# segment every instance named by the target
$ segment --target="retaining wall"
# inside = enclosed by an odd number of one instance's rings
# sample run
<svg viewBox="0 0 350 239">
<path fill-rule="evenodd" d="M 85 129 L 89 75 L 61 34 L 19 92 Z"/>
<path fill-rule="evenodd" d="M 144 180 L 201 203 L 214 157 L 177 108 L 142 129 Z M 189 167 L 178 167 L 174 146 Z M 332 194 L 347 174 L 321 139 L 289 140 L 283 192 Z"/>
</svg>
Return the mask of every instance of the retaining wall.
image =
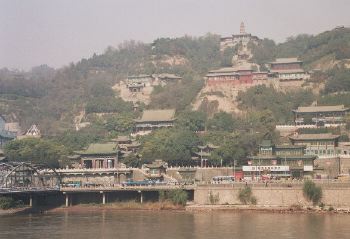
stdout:
<svg viewBox="0 0 350 239">
<path fill-rule="evenodd" d="M 302 188 L 268 188 L 252 188 L 253 195 L 257 198 L 257 205 L 272 206 L 290 206 L 294 205 L 307 206 L 313 205 L 305 199 L 303 195 Z M 200 187 L 195 189 L 194 196 L 194 202 L 197 204 L 211 204 L 210 199 L 210 194 L 217 198 L 219 200 L 214 204 L 241 204 L 238 198 L 240 188 L 236 187 L 226 188 L 211 186 Z M 323 188 L 323 195 L 322 202 L 327 205 L 331 205 L 338 208 L 343 207 L 350 207 L 350 187 L 348 188 Z"/>
</svg>

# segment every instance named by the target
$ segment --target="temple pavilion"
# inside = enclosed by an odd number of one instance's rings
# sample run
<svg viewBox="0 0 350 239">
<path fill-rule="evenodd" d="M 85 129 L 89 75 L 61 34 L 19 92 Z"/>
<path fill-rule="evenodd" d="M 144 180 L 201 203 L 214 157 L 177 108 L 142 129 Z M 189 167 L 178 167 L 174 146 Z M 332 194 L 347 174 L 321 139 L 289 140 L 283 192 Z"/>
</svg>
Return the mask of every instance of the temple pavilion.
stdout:
<svg viewBox="0 0 350 239">
<path fill-rule="evenodd" d="M 137 132 L 142 131 L 149 131 L 160 128 L 165 128 L 172 127 L 174 126 L 175 116 L 175 109 L 164 109 L 162 110 L 145 110 L 142 115 L 143 116 L 139 119 L 135 120 L 136 124 L 136 130 Z"/>
<path fill-rule="evenodd" d="M 83 168 L 102 169 L 100 168 L 116 168 L 118 163 L 118 155 L 117 144 L 113 143 L 93 143 L 95 144 L 90 144 L 85 150 L 77 151 L 75 153 L 80 156 L 79 157 Z"/>
</svg>

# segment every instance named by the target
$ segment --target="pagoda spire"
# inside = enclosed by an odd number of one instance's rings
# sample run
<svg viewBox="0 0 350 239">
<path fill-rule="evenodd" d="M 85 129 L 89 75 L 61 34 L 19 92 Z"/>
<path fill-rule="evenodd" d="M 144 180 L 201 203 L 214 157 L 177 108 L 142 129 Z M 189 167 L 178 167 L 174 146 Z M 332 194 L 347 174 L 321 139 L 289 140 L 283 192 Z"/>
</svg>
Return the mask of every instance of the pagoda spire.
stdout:
<svg viewBox="0 0 350 239">
<path fill-rule="evenodd" d="M 245 27 L 244 22 L 241 22 L 240 27 L 240 34 L 246 34 L 245 29 Z"/>
</svg>

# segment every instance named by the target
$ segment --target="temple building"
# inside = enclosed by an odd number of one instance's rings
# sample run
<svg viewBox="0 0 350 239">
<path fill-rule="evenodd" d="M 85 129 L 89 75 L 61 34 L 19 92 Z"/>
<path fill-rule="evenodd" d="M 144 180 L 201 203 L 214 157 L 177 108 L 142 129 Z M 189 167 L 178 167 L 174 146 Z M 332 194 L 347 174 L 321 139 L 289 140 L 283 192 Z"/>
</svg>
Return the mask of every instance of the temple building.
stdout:
<svg viewBox="0 0 350 239">
<path fill-rule="evenodd" d="M 297 80 L 302 80 L 309 79 L 310 77 L 309 73 L 305 72 L 303 68 L 302 67 L 303 62 L 299 60 L 296 58 L 278 58 L 273 62 L 269 62 L 270 68 L 270 73 L 271 73 L 282 81 Z"/>
<path fill-rule="evenodd" d="M 246 62 L 245 64 L 233 66 L 234 67 L 227 67 L 209 71 L 206 77 L 206 83 L 208 86 L 223 85 L 237 86 L 244 85 L 262 84 L 266 82 L 268 78 L 267 72 L 253 71 L 252 65 Z"/>
<path fill-rule="evenodd" d="M 348 112 L 349 112 L 349 108 L 344 107 L 344 105 L 335 105 L 333 106 L 316 106 L 302 107 L 298 107 L 298 109 L 294 110 L 293 109 L 294 117 L 294 121 L 296 125 L 310 124 L 314 124 L 322 126 L 322 125 L 327 124 L 340 124 L 345 122 L 345 117 Z"/>
<path fill-rule="evenodd" d="M 259 151 L 257 155 L 248 157 L 247 165 L 243 166 L 242 169 L 244 173 L 244 178 L 251 180 L 255 180 L 275 178 L 296 178 L 313 177 L 314 165 L 314 161 L 317 156 L 311 155 L 305 155 L 304 151 L 305 151 L 306 146 L 302 145 L 275 145 L 269 140 L 264 140 L 259 146 Z"/>
<path fill-rule="evenodd" d="M 221 38 L 221 43 L 220 48 L 222 51 L 229 47 L 236 47 L 236 52 L 232 58 L 232 67 L 227 67 L 213 70 L 209 71 L 206 77 L 206 82 L 207 86 L 213 86 L 222 85 L 230 87 L 237 87 L 241 86 L 248 87 L 258 84 L 266 84 L 268 79 L 268 72 L 261 72 L 257 64 L 252 63 L 252 50 L 249 44 L 259 44 L 260 39 L 245 32 L 244 23 L 241 23 L 240 34 L 227 38 Z"/>
<path fill-rule="evenodd" d="M 234 47 L 239 44 L 241 44 L 245 47 L 247 47 L 248 43 L 251 42 L 255 44 L 257 44 L 262 40 L 258 38 L 258 37 L 246 32 L 244 22 L 241 22 L 240 27 L 240 33 L 238 34 L 233 34 L 232 36 L 228 37 L 224 37 L 220 38 L 220 51 L 224 51 L 226 48 L 230 47 Z"/>
<path fill-rule="evenodd" d="M 143 88 L 147 86 L 151 86 L 154 80 L 154 79 L 151 75 L 141 74 L 140 75 L 136 75 L 128 76 L 127 80 L 126 81 L 126 85 L 130 92 L 141 92 Z"/>
<path fill-rule="evenodd" d="M 139 119 L 135 120 L 136 124 L 136 130 L 137 132 L 142 131 L 149 131 L 160 128 L 165 128 L 172 127 L 174 126 L 175 116 L 175 109 L 165 109 L 163 110 L 145 110 L 142 115 L 143 116 Z"/>
<path fill-rule="evenodd" d="M 337 149 L 340 135 L 334 135 L 330 133 L 325 133 L 321 134 L 297 134 L 289 137 L 290 140 L 293 145 L 302 145 L 306 147 L 305 152 L 307 155 L 328 156 L 334 156 L 338 154 Z"/>
<path fill-rule="evenodd" d="M 118 160 L 117 153 L 118 153 L 117 146 L 115 143 L 96 143 L 94 144 L 90 144 L 87 149 L 80 151 L 76 151 L 75 153 L 80 156 L 79 157 L 81 162 L 81 167 L 84 168 L 92 169 L 111 168 L 116 168 L 118 164 Z"/>
<path fill-rule="evenodd" d="M 161 85 L 165 85 L 169 83 L 176 83 L 181 81 L 182 79 L 182 77 L 180 77 L 174 74 L 162 73 L 163 74 L 159 74 L 155 76 L 160 83 Z"/>
</svg>

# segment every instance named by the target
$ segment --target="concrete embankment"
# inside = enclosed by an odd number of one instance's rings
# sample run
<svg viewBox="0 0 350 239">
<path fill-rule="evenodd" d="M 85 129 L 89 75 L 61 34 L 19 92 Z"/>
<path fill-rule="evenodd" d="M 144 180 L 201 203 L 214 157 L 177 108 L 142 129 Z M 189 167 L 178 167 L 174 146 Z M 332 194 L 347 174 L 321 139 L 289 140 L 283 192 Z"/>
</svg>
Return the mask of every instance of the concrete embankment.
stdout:
<svg viewBox="0 0 350 239">
<path fill-rule="evenodd" d="M 286 207 L 297 206 L 312 206 L 312 203 L 306 200 L 303 194 L 302 188 L 301 186 L 289 187 L 268 187 L 252 187 L 252 191 L 257 200 L 257 206 Z M 214 204 L 223 205 L 227 204 L 234 205 L 242 204 L 238 198 L 240 187 L 236 187 L 231 185 L 226 187 L 208 185 L 206 186 L 198 186 L 195 191 L 194 196 L 194 204 L 204 205 L 213 204 L 213 200 L 210 198 L 215 198 Z M 322 201 L 325 205 L 330 205 L 336 208 L 350 208 L 350 187 L 333 187 L 330 185 L 325 186 L 321 186 L 323 194 Z"/>
</svg>

